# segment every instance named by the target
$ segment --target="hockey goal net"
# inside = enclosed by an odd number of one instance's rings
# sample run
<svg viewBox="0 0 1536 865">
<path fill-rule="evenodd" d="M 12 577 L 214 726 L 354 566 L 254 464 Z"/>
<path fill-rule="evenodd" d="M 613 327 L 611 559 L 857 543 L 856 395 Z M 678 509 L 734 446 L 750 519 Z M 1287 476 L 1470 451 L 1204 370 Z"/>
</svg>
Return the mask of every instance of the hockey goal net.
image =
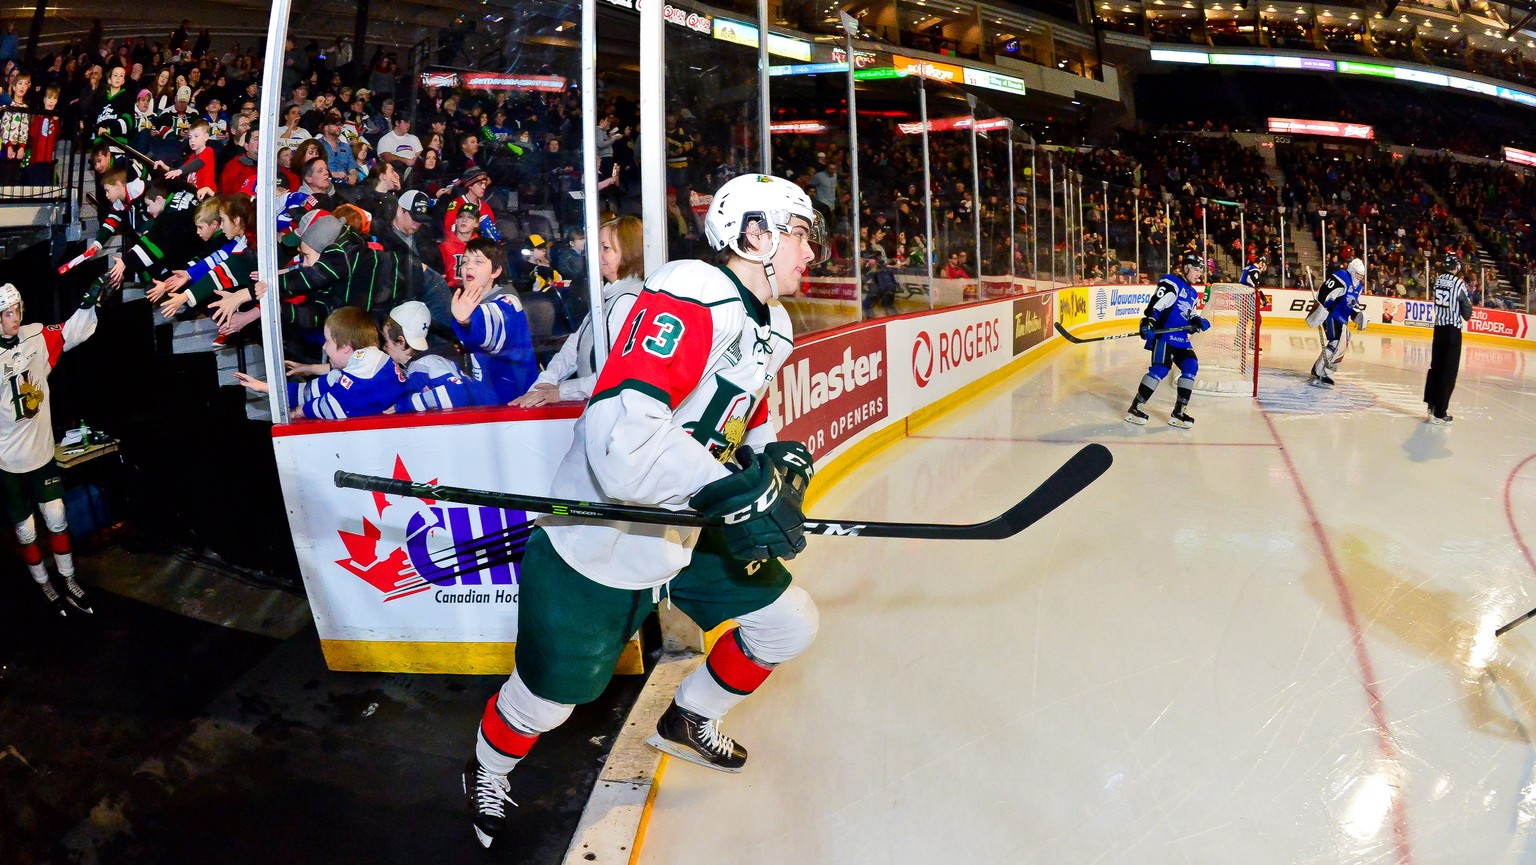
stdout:
<svg viewBox="0 0 1536 865">
<path fill-rule="evenodd" d="M 1237 284 L 1212 284 L 1202 314 L 1212 325 L 1209 331 L 1194 337 L 1193 343 L 1198 354 L 1200 366 L 1195 388 L 1202 392 L 1223 395 L 1257 397 L 1261 317 L 1259 309 L 1260 290 Z"/>
</svg>

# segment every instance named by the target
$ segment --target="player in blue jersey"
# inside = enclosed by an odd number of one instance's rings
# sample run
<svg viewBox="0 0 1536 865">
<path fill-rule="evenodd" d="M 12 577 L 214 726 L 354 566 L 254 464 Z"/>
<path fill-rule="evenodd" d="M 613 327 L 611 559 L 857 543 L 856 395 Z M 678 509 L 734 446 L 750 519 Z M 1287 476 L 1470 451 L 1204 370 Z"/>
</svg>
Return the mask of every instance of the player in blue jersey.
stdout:
<svg viewBox="0 0 1536 865">
<path fill-rule="evenodd" d="M 1198 253 L 1186 252 L 1180 261 L 1177 272 L 1167 274 L 1159 281 L 1140 322 L 1140 331 L 1152 356 L 1151 363 L 1125 416 L 1126 422 L 1145 426 L 1149 416 L 1142 408 L 1175 364 L 1180 369 L 1175 407 L 1170 415 L 1169 424 L 1181 428 L 1192 428 L 1193 418 L 1184 411 L 1191 396 L 1198 369 L 1198 360 L 1188 334 L 1209 329 L 1210 325 L 1195 309 L 1202 292 L 1193 285 L 1203 277 L 1204 261 Z"/>
<path fill-rule="evenodd" d="M 452 300 L 453 329 L 470 354 L 471 377 L 494 388 L 500 403 L 505 404 L 526 393 L 540 372 L 534 352 L 528 320 L 515 291 L 497 294 L 496 280 L 504 273 L 505 255 L 493 240 L 481 237 L 467 242 L 461 265 L 462 284 Z"/>
<path fill-rule="evenodd" d="M 1267 260 L 1255 254 L 1249 256 L 1248 263 L 1244 266 L 1239 280 L 1241 285 L 1248 287 L 1258 287 L 1259 281 L 1267 269 Z"/>
<path fill-rule="evenodd" d="M 380 347 L 379 329 L 372 315 L 360 308 L 348 306 L 337 309 L 327 317 L 324 326 L 324 350 L 330 365 L 306 365 L 286 361 L 288 374 L 312 372 L 320 376 L 302 383 L 288 382 L 288 400 L 294 418 L 342 419 L 380 414 L 392 407 L 406 395 L 406 375 Z M 238 372 L 234 375 L 238 382 L 254 392 L 266 393 L 270 385 L 247 374 Z"/>
<path fill-rule="evenodd" d="M 1364 304 L 1359 300 L 1364 285 L 1366 269 L 1362 259 L 1354 258 L 1349 261 L 1348 266 L 1329 275 L 1318 293 L 1317 306 L 1307 317 L 1308 325 L 1321 328 L 1323 348 L 1313 366 L 1311 384 L 1322 387 L 1335 385 L 1329 373 L 1335 369 L 1349 347 L 1348 324 L 1353 320 L 1359 330 L 1365 330 Z"/>
</svg>

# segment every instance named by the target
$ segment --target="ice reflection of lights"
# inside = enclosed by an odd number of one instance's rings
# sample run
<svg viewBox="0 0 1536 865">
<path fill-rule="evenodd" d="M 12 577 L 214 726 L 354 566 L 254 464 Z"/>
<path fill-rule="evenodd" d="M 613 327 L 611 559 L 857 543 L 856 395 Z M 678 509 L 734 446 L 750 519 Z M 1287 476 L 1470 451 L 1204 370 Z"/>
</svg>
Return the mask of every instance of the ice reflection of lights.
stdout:
<svg viewBox="0 0 1536 865">
<path fill-rule="evenodd" d="M 1485 673 L 1497 650 L 1497 639 L 1493 634 L 1507 615 L 1496 610 L 1484 611 L 1474 633 L 1466 664 L 1468 677 L 1473 680 L 1480 679 Z"/>
<path fill-rule="evenodd" d="M 1352 795 L 1340 823 L 1340 828 L 1350 837 L 1359 842 L 1367 842 L 1377 839 L 1392 809 L 1394 799 L 1398 792 L 1394 779 L 1383 772 L 1361 777 Z"/>
</svg>

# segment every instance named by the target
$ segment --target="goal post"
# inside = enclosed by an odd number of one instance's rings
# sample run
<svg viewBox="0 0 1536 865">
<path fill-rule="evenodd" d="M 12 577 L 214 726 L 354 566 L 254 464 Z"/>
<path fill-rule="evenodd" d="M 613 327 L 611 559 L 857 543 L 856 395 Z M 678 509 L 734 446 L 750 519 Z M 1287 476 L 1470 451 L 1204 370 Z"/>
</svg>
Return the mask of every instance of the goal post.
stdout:
<svg viewBox="0 0 1536 865">
<path fill-rule="evenodd" d="M 1195 386 L 1199 392 L 1217 395 L 1257 397 L 1258 373 L 1260 360 L 1259 337 L 1261 329 L 1260 292 L 1258 288 L 1229 283 L 1211 284 L 1201 315 L 1212 324 L 1210 329 L 1192 340 L 1201 363 Z"/>
</svg>

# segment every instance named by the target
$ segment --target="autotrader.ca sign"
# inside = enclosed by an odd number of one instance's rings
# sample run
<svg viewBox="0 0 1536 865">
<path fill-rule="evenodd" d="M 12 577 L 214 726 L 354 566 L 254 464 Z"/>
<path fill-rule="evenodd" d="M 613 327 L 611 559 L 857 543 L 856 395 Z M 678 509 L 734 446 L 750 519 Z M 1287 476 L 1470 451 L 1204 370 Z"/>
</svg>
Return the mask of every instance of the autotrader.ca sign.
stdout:
<svg viewBox="0 0 1536 865">
<path fill-rule="evenodd" d="M 769 411 L 782 438 L 802 441 L 816 458 L 860 432 L 888 417 L 889 407 L 885 333 L 881 327 L 867 327 L 796 346 L 793 355 L 776 376 L 769 397 Z"/>
</svg>

